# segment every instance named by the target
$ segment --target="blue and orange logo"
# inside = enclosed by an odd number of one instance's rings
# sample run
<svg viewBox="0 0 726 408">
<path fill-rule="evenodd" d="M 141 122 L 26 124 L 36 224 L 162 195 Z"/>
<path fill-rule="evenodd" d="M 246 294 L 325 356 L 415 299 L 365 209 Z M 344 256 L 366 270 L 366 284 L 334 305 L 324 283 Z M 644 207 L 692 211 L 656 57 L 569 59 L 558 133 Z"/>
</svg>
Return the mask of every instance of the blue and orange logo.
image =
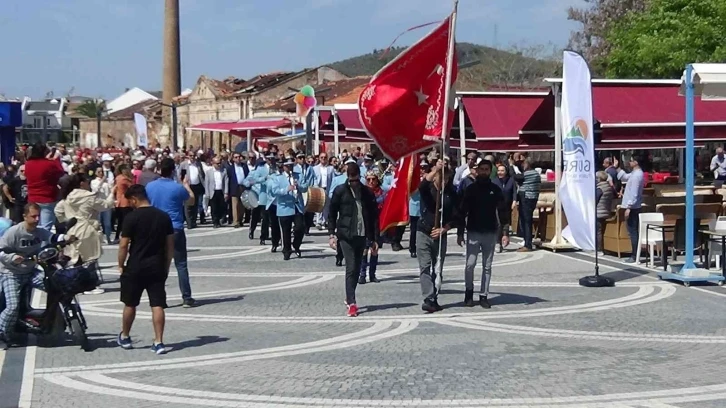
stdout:
<svg viewBox="0 0 726 408">
<path fill-rule="evenodd" d="M 581 118 L 576 118 L 570 130 L 563 139 L 563 153 L 570 154 L 579 153 L 583 155 L 587 147 L 587 141 L 590 132 L 587 124 L 585 120 Z"/>
</svg>

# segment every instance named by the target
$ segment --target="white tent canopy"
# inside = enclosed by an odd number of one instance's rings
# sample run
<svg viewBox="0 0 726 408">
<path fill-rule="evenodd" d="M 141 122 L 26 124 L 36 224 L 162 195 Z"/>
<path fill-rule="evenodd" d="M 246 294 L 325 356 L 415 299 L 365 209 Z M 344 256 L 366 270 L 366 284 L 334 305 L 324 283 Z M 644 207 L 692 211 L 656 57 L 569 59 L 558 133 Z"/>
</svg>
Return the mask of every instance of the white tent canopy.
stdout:
<svg viewBox="0 0 726 408">
<path fill-rule="evenodd" d="M 692 79 L 694 86 L 694 90 L 695 96 L 699 97 L 703 100 L 726 100 L 726 64 L 718 63 L 711 64 L 702 63 L 692 64 L 693 69 L 692 74 Z M 679 95 L 685 95 L 686 90 L 685 83 L 686 74 L 684 70 L 681 80 Z"/>
</svg>

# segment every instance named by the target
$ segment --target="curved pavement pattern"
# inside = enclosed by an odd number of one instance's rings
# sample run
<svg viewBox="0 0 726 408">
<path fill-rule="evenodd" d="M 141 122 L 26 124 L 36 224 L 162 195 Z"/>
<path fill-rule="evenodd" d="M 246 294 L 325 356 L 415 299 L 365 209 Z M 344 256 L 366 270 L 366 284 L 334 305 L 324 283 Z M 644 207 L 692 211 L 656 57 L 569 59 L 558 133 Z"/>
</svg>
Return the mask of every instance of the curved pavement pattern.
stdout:
<svg viewBox="0 0 726 408">
<path fill-rule="evenodd" d="M 347 319 L 343 302 L 343 268 L 334 267 L 334 252 L 327 247 L 325 234 L 305 238 L 302 259 L 283 262 L 280 255 L 247 239 L 247 230 L 201 228 L 189 236 L 192 285 L 199 307 L 182 310 L 174 270 L 169 277 L 166 342 L 171 351 L 162 357 L 148 351 L 153 333 L 146 302 L 140 306 L 133 332 L 135 350 L 124 351 L 114 345 L 120 324 L 117 275 L 113 268 L 105 270 L 107 294 L 81 297 L 95 351 L 85 353 L 73 345 L 51 348 L 29 347 L 0 354 L 0 407 L 30 406 L 37 407 L 366 407 L 389 406 L 416 407 L 726 407 L 725 359 L 721 350 L 726 343 L 724 289 L 713 286 L 688 289 L 656 279 L 641 268 L 627 268 L 608 260 L 600 269 L 620 280 L 615 288 L 590 289 L 577 286 L 577 279 L 593 270 L 591 260 L 582 254 L 525 253 L 507 252 L 496 255 L 490 310 L 463 307 L 463 251 L 452 244 L 444 267 L 443 313 L 421 314 L 417 264 L 406 252 L 381 251 L 380 283 L 359 286 L 360 317 Z M 109 246 L 101 263 L 114 266 L 116 250 Z"/>
</svg>

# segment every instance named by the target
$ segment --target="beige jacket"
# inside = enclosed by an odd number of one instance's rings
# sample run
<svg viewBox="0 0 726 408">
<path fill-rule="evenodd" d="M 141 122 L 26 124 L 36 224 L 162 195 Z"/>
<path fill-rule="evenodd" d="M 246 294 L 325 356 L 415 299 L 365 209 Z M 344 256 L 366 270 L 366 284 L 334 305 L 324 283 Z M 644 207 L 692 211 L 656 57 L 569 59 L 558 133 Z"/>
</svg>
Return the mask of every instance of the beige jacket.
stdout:
<svg viewBox="0 0 726 408">
<path fill-rule="evenodd" d="M 77 237 L 78 241 L 66 247 L 65 254 L 70 257 L 72 263 L 77 263 L 79 256 L 83 262 L 99 259 L 102 254 L 102 236 L 98 219 L 99 213 L 106 210 L 114 208 L 114 196 L 110 195 L 104 200 L 90 190 L 76 189 L 70 193 L 66 199 L 60 201 L 55 208 L 55 215 L 61 223 L 76 217 L 77 223 L 66 233 Z"/>
</svg>

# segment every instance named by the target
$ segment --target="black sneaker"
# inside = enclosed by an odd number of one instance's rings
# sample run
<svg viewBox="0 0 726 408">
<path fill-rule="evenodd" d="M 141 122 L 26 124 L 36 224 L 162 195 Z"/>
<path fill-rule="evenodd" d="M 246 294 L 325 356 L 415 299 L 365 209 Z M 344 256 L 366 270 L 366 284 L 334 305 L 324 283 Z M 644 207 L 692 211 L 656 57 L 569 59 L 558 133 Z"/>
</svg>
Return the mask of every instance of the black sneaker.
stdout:
<svg viewBox="0 0 726 408">
<path fill-rule="evenodd" d="M 369 277 L 369 281 L 372 283 L 379 283 L 381 282 L 376 276 L 371 274 Z"/>
<path fill-rule="evenodd" d="M 364 277 L 359 277 L 358 281 L 359 282 L 357 283 L 362 285 L 367 283 L 366 278 Z"/>
<path fill-rule="evenodd" d="M 392 244 L 392 250 L 395 252 L 401 251 L 403 248 L 401 244 L 399 243 L 396 243 Z"/>
<path fill-rule="evenodd" d="M 436 309 L 436 311 L 440 311 L 444 310 L 444 307 L 439 304 L 437 300 L 436 299 L 433 303 Z"/>
<path fill-rule="evenodd" d="M 341 267 L 343 264 L 343 260 L 341 259 L 336 259 L 335 265 L 338 267 Z"/>
<path fill-rule="evenodd" d="M 195 303 L 195 299 L 191 298 L 190 299 L 184 300 L 182 306 L 184 308 L 189 308 L 194 307 Z"/>
<path fill-rule="evenodd" d="M 485 309 L 489 309 L 491 308 L 491 304 L 488 301 L 487 297 L 485 296 L 480 296 L 479 301 L 480 306 Z"/>
<path fill-rule="evenodd" d="M 410 252 L 410 257 L 413 258 L 417 258 L 417 256 L 416 252 Z"/>
<path fill-rule="evenodd" d="M 299 249 L 295 249 L 297 250 L 294 250 L 294 252 L 297 258 L 301 258 L 302 255 L 300 250 Z"/>
<path fill-rule="evenodd" d="M 467 307 L 474 307 L 475 305 L 474 301 L 473 300 L 473 290 L 466 290 L 465 293 L 464 305 Z"/>
<path fill-rule="evenodd" d="M 439 310 L 436 306 L 435 302 L 427 299 L 425 299 L 421 307 L 424 312 L 429 313 L 433 313 Z"/>
</svg>

